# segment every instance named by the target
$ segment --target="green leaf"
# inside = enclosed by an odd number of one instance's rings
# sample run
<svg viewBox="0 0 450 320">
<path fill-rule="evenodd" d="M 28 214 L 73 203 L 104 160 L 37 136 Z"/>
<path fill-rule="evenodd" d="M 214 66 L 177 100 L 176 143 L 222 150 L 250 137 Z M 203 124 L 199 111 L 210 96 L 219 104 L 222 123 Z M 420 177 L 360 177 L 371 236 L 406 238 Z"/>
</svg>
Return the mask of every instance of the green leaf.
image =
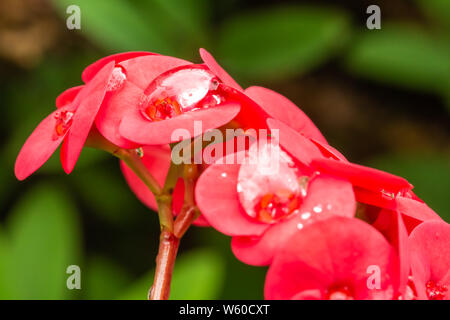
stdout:
<svg viewBox="0 0 450 320">
<path fill-rule="evenodd" d="M 83 298 L 91 300 L 99 300 L 112 299 L 117 296 L 129 281 L 129 277 L 127 273 L 118 266 L 113 263 L 113 262 L 101 257 L 94 257 L 89 260 L 86 270 L 82 290 L 84 294 Z"/>
<path fill-rule="evenodd" d="M 8 266 L 7 264 L 10 258 L 10 254 L 9 249 L 10 251 L 9 243 L 2 229 L 0 229 L 0 300 L 8 299 L 10 290 L 8 280 L 9 277 L 8 272 Z"/>
<path fill-rule="evenodd" d="M 329 9 L 306 7 L 278 7 L 261 11 L 256 11 L 238 16 L 230 21 L 226 21 L 220 36 L 218 53 L 220 60 L 234 72 L 245 77 L 277 78 L 290 75 L 305 73 L 331 57 L 344 43 L 348 34 L 348 17 L 340 11 Z"/>
<path fill-rule="evenodd" d="M 450 199 L 448 195 L 450 188 L 450 155 L 440 154 L 428 155 L 394 155 L 381 157 L 372 160 L 369 164 L 381 169 L 404 177 L 410 181 L 415 187 L 414 192 L 421 198 L 443 218 L 450 223 Z"/>
<path fill-rule="evenodd" d="M 79 5 L 81 12 L 81 31 L 90 37 L 97 43 L 110 50 L 127 51 L 144 50 L 148 50 L 166 54 L 170 54 L 175 51 L 165 39 L 164 32 L 157 23 L 152 23 L 151 12 L 140 12 L 133 6 L 132 1 L 118 0 L 52 0 L 54 4 L 60 11 L 62 15 L 66 20 L 69 16 L 66 12 L 67 7 L 71 5 Z"/>
<path fill-rule="evenodd" d="M 67 275 L 66 270 L 69 265 L 80 265 L 79 253 L 80 249 L 80 233 L 76 210 L 70 198 L 62 189 L 54 185 L 40 185 L 31 190 L 21 199 L 12 212 L 8 223 L 11 247 L 10 252 L 10 258 L 8 262 L 8 275 L 10 292 L 8 298 L 17 299 L 63 299 L 71 297 L 71 293 L 66 286 Z"/>
<path fill-rule="evenodd" d="M 135 4 L 147 12 L 155 12 L 152 16 L 152 22 L 157 24 L 166 30 L 170 34 L 172 41 L 178 47 L 186 47 L 192 50 L 196 51 L 200 45 L 206 41 L 210 30 L 208 21 L 210 10 L 208 6 L 209 2 L 206 0 L 150 0 L 138 2 Z"/>
<path fill-rule="evenodd" d="M 112 159 L 112 162 L 107 162 L 78 171 L 74 172 L 70 177 L 70 181 L 74 183 L 74 186 L 77 192 L 93 211 L 106 222 L 118 222 L 122 223 L 133 218 L 133 214 L 130 214 L 130 210 L 138 205 L 139 201 L 128 186 L 120 171 L 119 161 Z M 106 154 L 104 151 L 102 154 Z"/>
<path fill-rule="evenodd" d="M 386 83 L 413 89 L 436 92 L 440 93 L 448 90 L 450 78 L 450 48 L 443 39 L 437 38 L 419 29 L 412 27 L 397 25 L 383 26 L 381 30 L 363 32 L 347 58 L 347 65 L 351 71 L 358 75 Z"/>
<path fill-rule="evenodd" d="M 222 257 L 216 252 L 209 249 L 200 249 L 183 254 L 178 258 L 176 262 L 172 280 L 170 300 L 208 300 L 217 299 L 223 286 L 224 274 L 224 262 Z M 127 290 L 118 298 L 128 300 L 137 300 L 146 299 L 150 286 L 153 282 L 154 270 L 139 280 Z"/>
</svg>

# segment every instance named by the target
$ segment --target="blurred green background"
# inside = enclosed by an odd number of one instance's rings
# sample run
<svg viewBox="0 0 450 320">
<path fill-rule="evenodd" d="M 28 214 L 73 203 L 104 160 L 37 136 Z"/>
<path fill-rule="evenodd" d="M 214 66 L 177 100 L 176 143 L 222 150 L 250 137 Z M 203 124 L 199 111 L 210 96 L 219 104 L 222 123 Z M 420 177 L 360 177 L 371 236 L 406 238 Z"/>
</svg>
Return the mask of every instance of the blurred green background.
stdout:
<svg viewBox="0 0 450 320">
<path fill-rule="evenodd" d="M 0 94 L 3 113 L 0 119 L 0 298 L 51 299 L 86 299 L 145 298 L 151 281 L 158 240 L 157 217 L 139 202 L 125 184 L 116 160 L 94 150 L 85 149 L 72 175 L 66 177 L 60 166 L 58 153 L 37 173 L 24 182 L 17 182 L 13 174 L 14 161 L 22 144 L 40 120 L 54 109 L 54 98 L 66 88 L 81 83 L 80 75 L 85 66 L 106 55 L 122 51 L 149 50 L 199 62 L 198 48 L 203 47 L 211 51 L 221 63 L 243 86 L 262 85 L 281 92 L 303 108 L 330 141 L 352 161 L 381 168 L 406 177 L 416 186 L 416 192 L 445 219 L 450 220 L 450 118 L 450 0 L 342 1 L 281 1 L 133 0 L 1 0 L 0 5 Z M 229 247 L 230 240 L 211 229 L 193 227 L 187 234 L 182 243 L 175 271 L 172 298 L 201 299 L 258 299 L 263 297 L 264 268 L 246 266 L 234 258 Z M 382 30 L 366 29 L 366 9 L 371 3 L 381 6 Z M 70 265 L 79 265 L 81 269 L 81 290 L 67 290 L 65 269 Z M 81 7 L 81 30 L 67 30 L 66 7 L 75 3 Z"/>
</svg>

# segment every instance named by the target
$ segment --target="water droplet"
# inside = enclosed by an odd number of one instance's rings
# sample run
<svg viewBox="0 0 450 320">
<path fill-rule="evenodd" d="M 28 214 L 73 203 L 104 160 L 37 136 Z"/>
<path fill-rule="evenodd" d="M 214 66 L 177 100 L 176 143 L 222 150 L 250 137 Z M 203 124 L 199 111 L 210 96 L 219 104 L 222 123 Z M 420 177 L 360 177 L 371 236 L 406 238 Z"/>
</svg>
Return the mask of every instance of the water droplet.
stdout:
<svg viewBox="0 0 450 320">
<path fill-rule="evenodd" d="M 306 220 L 310 218 L 311 217 L 311 213 L 307 212 L 306 212 L 302 214 L 301 217 L 303 220 Z"/>
<path fill-rule="evenodd" d="M 56 121 L 55 128 L 53 135 L 53 140 L 56 140 L 60 138 L 66 134 L 70 127 L 71 126 L 74 113 L 69 111 L 59 111 L 54 116 Z"/>
<path fill-rule="evenodd" d="M 107 85 L 106 90 L 108 92 L 116 91 L 123 87 L 123 86 L 125 82 L 126 78 L 125 70 L 120 66 L 116 66 L 113 70 L 110 78 Z"/>
<path fill-rule="evenodd" d="M 228 177 L 227 176 L 227 172 L 226 174 L 225 172 L 220 175 L 224 178 Z"/>
<path fill-rule="evenodd" d="M 319 206 L 315 206 L 313 209 L 314 212 L 317 213 L 321 213 L 322 211 L 323 210 L 321 205 L 317 205 Z"/>
<path fill-rule="evenodd" d="M 202 65 L 190 65 L 172 69 L 160 75 L 151 82 L 144 92 L 145 98 L 141 99 L 140 108 L 142 115 L 147 119 L 151 121 L 157 121 L 171 118 L 186 112 L 198 110 L 217 106 L 225 100 L 224 93 L 221 89 L 219 80 L 216 76 Z"/>
<path fill-rule="evenodd" d="M 293 159 L 278 146 L 268 146 L 270 142 L 263 143 L 260 141 L 251 145 L 246 158 L 239 171 L 237 189 L 240 202 L 247 215 L 261 222 L 268 223 L 275 223 L 282 219 L 286 218 L 297 213 L 301 205 L 306 194 L 302 192 L 302 187 L 300 183 L 300 174 L 298 166 L 292 166 Z M 271 156 L 276 152 L 276 157 Z"/>
<path fill-rule="evenodd" d="M 304 227 L 302 223 L 298 223 L 297 225 L 297 229 L 300 230 L 304 229 L 302 228 Z"/>
</svg>

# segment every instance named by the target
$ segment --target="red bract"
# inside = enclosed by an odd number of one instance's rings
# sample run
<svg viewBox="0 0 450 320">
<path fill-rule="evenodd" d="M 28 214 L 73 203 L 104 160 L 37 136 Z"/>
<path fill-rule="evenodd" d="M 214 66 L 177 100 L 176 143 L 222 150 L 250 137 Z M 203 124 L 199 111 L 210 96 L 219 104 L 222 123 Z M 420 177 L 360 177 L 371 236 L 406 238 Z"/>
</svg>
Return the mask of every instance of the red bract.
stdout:
<svg viewBox="0 0 450 320">
<path fill-rule="evenodd" d="M 170 166 L 171 154 L 170 148 L 166 145 L 160 146 L 147 146 L 142 148 L 143 154 L 142 161 L 145 166 L 161 186 L 163 185 L 167 175 Z M 147 206 L 153 210 L 157 211 L 158 209 L 156 201 L 154 196 L 148 188 L 125 163 L 121 160 L 121 168 L 124 176 L 128 184 L 139 200 L 143 202 Z M 172 208 L 175 215 L 179 213 L 183 205 L 184 195 L 184 186 L 183 181 L 180 177 L 175 187 L 173 194 L 173 201 Z M 205 226 L 207 223 L 201 215 L 193 224 Z"/>
<path fill-rule="evenodd" d="M 282 121 L 298 132 L 309 138 L 314 139 L 320 143 L 327 145 L 327 142 L 319 130 L 309 118 L 293 103 L 285 97 L 274 91 L 261 87 L 252 86 L 246 89 L 245 94 L 255 101 L 270 117 Z"/>
<path fill-rule="evenodd" d="M 410 235 L 408 241 L 409 257 L 411 265 L 412 282 L 414 285 L 418 299 L 443 300 L 450 300 L 450 225 L 442 221 L 427 221 L 416 227 Z"/>
<path fill-rule="evenodd" d="M 393 299 L 398 283 L 398 259 L 392 247 L 378 231 L 360 220 L 341 217 L 335 217 L 319 222 L 299 231 L 290 237 L 281 250 L 275 257 L 266 276 L 265 295 L 266 299 L 326 299 L 335 300 L 366 299 Z M 372 282 L 371 276 L 379 277 L 379 287 L 376 281 Z"/>
<path fill-rule="evenodd" d="M 397 211 L 410 218 L 408 221 L 413 227 L 419 223 L 428 220 L 441 220 L 440 217 L 412 192 L 413 186 L 404 178 L 379 170 L 355 164 L 345 161 L 321 158 L 317 158 L 312 161 L 312 165 L 319 171 L 335 176 L 341 177 L 350 181 L 354 186 L 355 195 L 358 202 L 393 211 Z"/>
<path fill-rule="evenodd" d="M 86 83 L 90 81 L 97 73 L 103 67 L 110 62 L 114 61 L 116 64 L 126 60 L 141 56 L 152 55 L 156 55 L 155 53 L 140 51 L 135 52 L 127 52 L 110 55 L 98 60 L 87 67 L 85 69 L 82 74 L 82 80 Z"/>
<path fill-rule="evenodd" d="M 240 107 L 238 101 L 231 97 L 229 91 L 233 92 L 232 88 L 224 85 L 218 77 L 204 65 L 195 65 L 183 60 L 169 57 L 152 55 L 133 59 L 121 63 L 127 74 L 127 80 L 133 84 L 133 88 L 124 88 L 122 96 L 117 98 L 118 102 L 111 108 L 104 109 L 106 114 L 98 119 L 97 124 L 101 132 L 103 126 L 116 128 L 120 119 L 120 135 L 138 144 L 151 145 L 165 144 L 180 141 L 180 136 L 174 133 L 181 129 L 187 130 L 189 136 L 183 136 L 184 139 L 198 135 L 209 129 L 215 128 L 225 124 L 230 121 L 239 113 Z M 202 127 L 198 133 L 194 131 L 194 121 L 201 121 Z"/>
<path fill-rule="evenodd" d="M 239 84 L 220 66 L 210 53 L 205 50 L 206 49 L 201 48 L 200 51 L 200 55 L 203 61 L 210 70 L 226 85 L 239 91 L 243 91 L 243 90 Z"/>
<path fill-rule="evenodd" d="M 402 213 L 408 230 L 411 231 L 419 224 L 425 221 L 432 220 L 443 220 L 436 213 L 421 200 L 412 193 L 412 191 L 400 192 L 396 195 L 392 193 L 376 192 L 371 191 L 357 187 L 355 187 L 355 194 L 357 201 L 383 209 L 387 209 L 387 211 L 383 211 L 379 214 L 391 211 Z"/>
<path fill-rule="evenodd" d="M 57 100 L 58 109 L 52 113 L 40 123 L 27 140 L 21 150 L 16 160 L 15 169 L 16 176 L 19 180 L 23 180 L 44 164 L 60 144 L 63 142 L 63 146 L 61 150 L 61 159 L 62 165 L 66 173 L 71 173 L 90 131 L 93 123 L 104 97 L 111 79 L 114 67 L 114 63 L 110 62 L 103 67 L 85 86 L 70 89 L 61 95 Z"/>
<path fill-rule="evenodd" d="M 283 148 L 261 140 L 252 144 L 248 151 L 229 154 L 209 167 L 200 177 L 196 187 L 196 201 L 204 216 L 213 227 L 225 234 L 233 236 L 232 245 L 233 251 L 238 258 L 248 264 L 259 265 L 269 264 L 275 252 L 290 235 L 314 222 L 335 215 L 354 216 L 355 202 L 351 184 L 344 180 L 326 175 L 317 175 L 308 166 L 312 154 L 320 155 L 320 151 L 308 139 L 293 131 L 298 137 L 296 144 L 281 144 Z M 284 134 L 280 134 L 281 142 Z"/>
</svg>

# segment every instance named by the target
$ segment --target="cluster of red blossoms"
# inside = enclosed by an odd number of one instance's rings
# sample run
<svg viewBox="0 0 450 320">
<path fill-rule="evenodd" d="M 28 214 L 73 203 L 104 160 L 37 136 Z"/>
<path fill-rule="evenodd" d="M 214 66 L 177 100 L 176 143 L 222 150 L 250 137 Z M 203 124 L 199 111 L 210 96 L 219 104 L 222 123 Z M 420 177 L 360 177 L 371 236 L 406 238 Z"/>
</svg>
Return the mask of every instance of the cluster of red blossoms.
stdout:
<svg viewBox="0 0 450 320">
<path fill-rule="evenodd" d="M 25 143 L 16 161 L 15 172 L 18 179 L 23 180 L 43 165 L 61 143 L 61 163 L 66 174 L 72 172 L 83 146 L 95 146 L 115 153 L 119 150 L 137 150 L 141 162 L 158 183 L 163 184 L 171 164 L 171 146 L 180 141 L 172 133 L 179 128 L 186 129 L 192 139 L 213 129 L 239 128 L 246 132 L 252 129 L 269 131 L 269 142 L 258 135 L 241 149 L 223 152 L 223 157 L 210 164 L 196 164 L 199 173 L 195 180 L 195 204 L 202 215 L 195 221 L 197 225 L 210 226 L 231 237 L 232 251 L 238 259 L 250 265 L 269 266 L 265 286 L 265 298 L 270 299 L 450 299 L 450 226 L 413 193 L 411 184 L 401 177 L 352 163 L 328 143 L 313 123 L 297 106 L 276 92 L 260 87 L 241 88 L 218 64 L 208 52 L 200 50 L 203 64 L 196 64 L 172 57 L 145 52 L 134 52 L 112 55 L 99 60 L 86 68 L 82 75 L 83 85 L 66 90 L 56 100 L 56 110 L 41 122 Z M 121 166 L 126 180 L 139 199 L 151 208 L 156 209 L 156 199 L 141 176 L 122 161 Z M 178 215 L 185 196 L 183 180 L 173 190 L 173 213 Z M 202 121 L 202 132 L 194 132 L 193 121 Z M 265 170 L 273 161 L 277 161 L 277 171 Z M 271 145 L 270 137 L 276 133 L 277 145 Z M 216 151 L 224 147 L 226 143 L 213 145 Z M 277 154 L 276 159 L 271 156 L 275 147 Z M 233 161 L 238 158 L 251 161 Z"/>
</svg>

